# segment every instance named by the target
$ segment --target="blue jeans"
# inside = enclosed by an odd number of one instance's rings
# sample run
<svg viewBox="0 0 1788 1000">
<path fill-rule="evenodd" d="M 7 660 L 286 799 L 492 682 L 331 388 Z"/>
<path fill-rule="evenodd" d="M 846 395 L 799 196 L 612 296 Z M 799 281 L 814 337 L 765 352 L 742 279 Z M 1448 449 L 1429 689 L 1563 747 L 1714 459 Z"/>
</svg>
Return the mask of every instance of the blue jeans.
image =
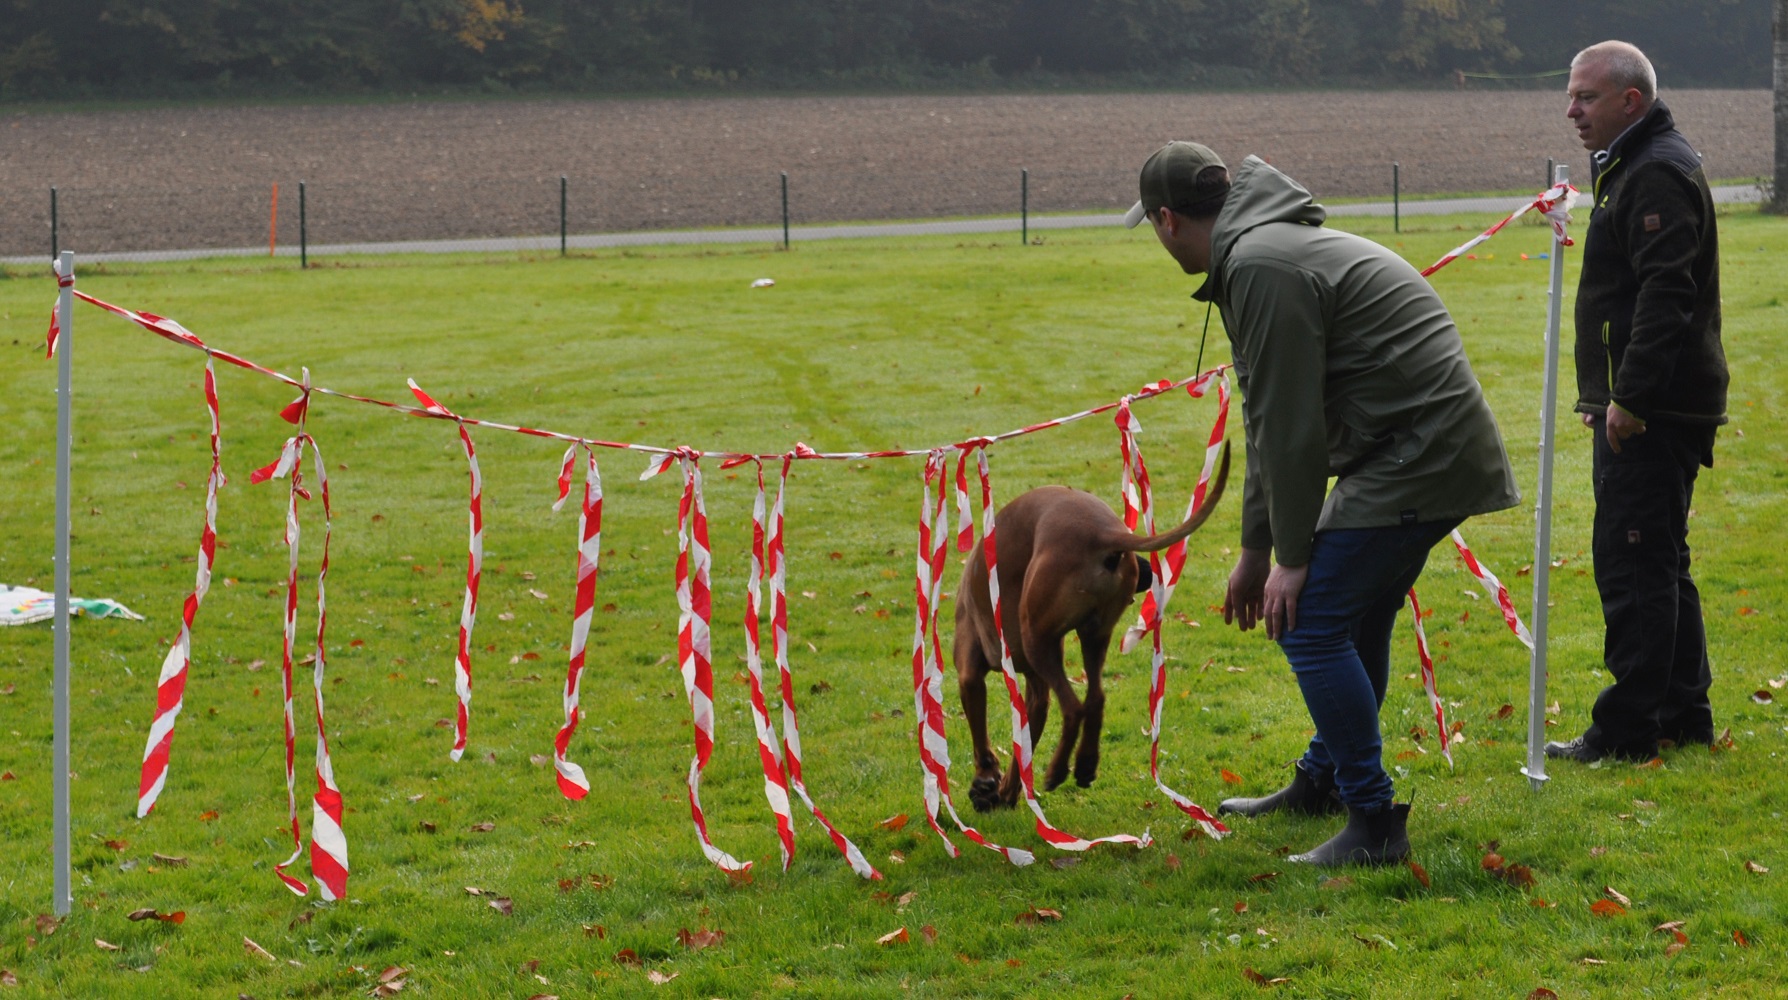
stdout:
<svg viewBox="0 0 1788 1000">
<path fill-rule="evenodd" d="M 1383 767 L 1378 714 L 1386 693 L 1394 621 L 1425 564 L 1430 549 L 1461 522 L 1451 520 L 1392 527 L 1319 531 L 1314 538 L 1307 579 L 1297 601 L 1297 628 L 1282 634 L 1279 641 L 1295 675 L 1317 732 L 1298 765 L 1315 778 L 1332 776 L 1344 805 L 1370 813 L 1388 808 L 1393 802 L 1393 783 Z"/>
</svg>

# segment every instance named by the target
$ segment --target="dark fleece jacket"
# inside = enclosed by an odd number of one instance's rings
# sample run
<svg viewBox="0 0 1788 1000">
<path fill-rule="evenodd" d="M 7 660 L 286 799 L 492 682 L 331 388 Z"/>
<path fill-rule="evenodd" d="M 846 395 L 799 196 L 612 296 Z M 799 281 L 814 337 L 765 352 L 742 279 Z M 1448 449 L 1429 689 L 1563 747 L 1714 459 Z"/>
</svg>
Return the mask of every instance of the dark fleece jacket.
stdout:
<svg viewBox="0 0 1788 1000">
<path fill-rule="evenodd" d="M 1611 400 L 1640 419 L 1699 425 L 1725 424 L 1728 372 L 1722 347 L 1717 238 L 1714 207 L 1700 161 L 1661 100 L 1596 159 L 1590 215 L 1575 311 L 1579 413 L 1602 414 Z"/>
</svg>

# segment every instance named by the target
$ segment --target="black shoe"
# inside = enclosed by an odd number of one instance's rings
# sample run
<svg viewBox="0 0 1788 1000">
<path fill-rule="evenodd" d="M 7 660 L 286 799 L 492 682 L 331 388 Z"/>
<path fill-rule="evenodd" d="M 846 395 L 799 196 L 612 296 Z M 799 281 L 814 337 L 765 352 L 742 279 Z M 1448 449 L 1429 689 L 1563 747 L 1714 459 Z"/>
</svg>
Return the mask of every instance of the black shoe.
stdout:
<svg viewBox="0 0 1788 1000">
<path fill-rule="evenodd" d="M 1258 798 L 1234 798 L 1223 800 L 1218 807 L 1218 815 L 1231 814 L 1253 817 L 1281 810 L 1287 810 L 1306 815 L 1320 815 L 1341 813 L 1344 809 L 1338 797 L 1332 775 L 1319 778 L 1311 775 L 1300 765 L 1293 764 L 1293 776 L 1288 786 L 1267 796 Z"/>
<path fill-rule="evenodd" d="M 1567 742 L 1547 742 L 1544 747 L 1544 754 L 1550 758 L 1571 760 L 1586 764 L 1596 763 L 1608 755 L 1606 751 L 1591 744 L 1581 736 Z"/>
<path fill-rule="evenodd" d="M 1337 835 L 1308 852 L 1288 857 L 1288 862 L 1330 867 L 1352 864 L 1373 865 L 1392 864 L 1406 859 L 1411 852 L 1406 827 L 1411 804 L 1401 802 L 1372 814 L 1349 806 L 1347 824 Z"/>
</svg>

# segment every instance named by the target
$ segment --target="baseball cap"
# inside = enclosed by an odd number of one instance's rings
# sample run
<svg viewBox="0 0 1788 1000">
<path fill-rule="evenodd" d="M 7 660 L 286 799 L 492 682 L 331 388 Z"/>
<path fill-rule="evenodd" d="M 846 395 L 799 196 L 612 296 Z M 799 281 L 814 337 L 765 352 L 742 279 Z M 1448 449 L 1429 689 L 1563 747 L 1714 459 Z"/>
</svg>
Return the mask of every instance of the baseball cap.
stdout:
<svg viewBox="0 0 1788 1000">
<path fill-rule="evenodd" d="M 1173 141 L 1157 150 L 1143 165 L 1140 175 L 1140 198 L 1123 218 L 1125 228 L 1134 228 L 1151 212 L 1163 206 L 1173 208 L 1188 206 L 1220 193 L 1220 188 L 1197 185 L 1198 175 L 1207 168 L 1226 166 L 1216 153 L 1202 144 L 1184 141 Z"/>
</svg>

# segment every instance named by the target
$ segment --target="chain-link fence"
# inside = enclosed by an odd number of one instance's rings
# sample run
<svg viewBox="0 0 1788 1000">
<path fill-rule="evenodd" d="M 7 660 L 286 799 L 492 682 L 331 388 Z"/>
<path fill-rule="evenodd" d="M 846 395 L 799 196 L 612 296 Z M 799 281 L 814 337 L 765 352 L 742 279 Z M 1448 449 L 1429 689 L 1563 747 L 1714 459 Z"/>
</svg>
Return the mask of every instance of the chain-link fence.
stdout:
<svg viewBox="0 0 1788 1000">
<path fill-rule="evenodd" d="M 883 233 L 905 235 L 1006 231 L 1025 234 L 1050 228 L 1104 223 L 1133 201 L 1134 169 L 1030 170 L 1016 165 L 1008 168 L 911 171 L 842 170 L 626 173 L 580 172 L 560 175 L 370 180 L 188 186 L 170 182 L 0 191 L 0 258 L 16 264 L 47 260 L 56 248 L 78 249 L 83 260 L 164 260 L 220 255 L 322 256 L 355 252 L 556 249 L 695 240 L 781 242 L 786 228 L 792 239 Z M 1453 164 L 1445 161 L 1341 162 L 1312 156 L 1276 163 L 1322 197 L 1391 199 L 1398 194 L 1446 189 Z M 1543 189 L 1547 164 L 1509 165 L 1491 180 L 1510 190 Z"/>
</svg>

